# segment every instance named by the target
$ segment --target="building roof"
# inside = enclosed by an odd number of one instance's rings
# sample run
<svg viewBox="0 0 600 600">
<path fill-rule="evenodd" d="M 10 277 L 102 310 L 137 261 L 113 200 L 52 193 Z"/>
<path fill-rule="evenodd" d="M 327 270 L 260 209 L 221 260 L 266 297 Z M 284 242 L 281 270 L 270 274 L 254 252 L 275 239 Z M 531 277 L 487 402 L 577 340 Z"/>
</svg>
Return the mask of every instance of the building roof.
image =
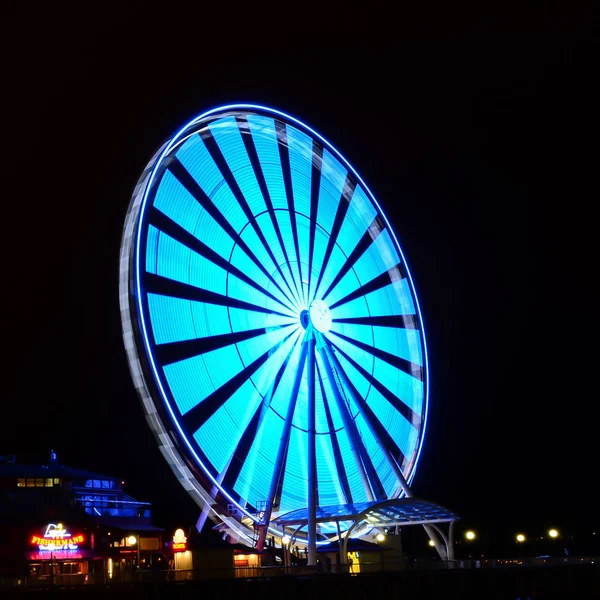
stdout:
<svg viewBox="0 0 600 600">
<path fill-rule="evenodd" d="M 105 475 L 81 469 L 77 469 L 56 463 L 51 463 L 47 465 L 31 465 L 15 463 L 0 463 L 0 478 L 53 478 L 76 479 L 90 479 L 120 481 L 119 477 Z"/>
<path fill-rule="evenodd" d="M 348 521 L 363 521 L 374 527 L 380 527 L 411 524 L 422 524 L 453 521 L 459 519 L 456 514 L 443 507 L 428 501 L 414 498 L 403 498 L 381 501 L 374 501 L 321 507 L 317 507 L 316 514 L 316 523 L 322 523 Z M 273 524 L 281 526 L 300 526 L 308 523 L 308 508 L 301 508 L 279 516 L 273 520 Z"/>
</svg>

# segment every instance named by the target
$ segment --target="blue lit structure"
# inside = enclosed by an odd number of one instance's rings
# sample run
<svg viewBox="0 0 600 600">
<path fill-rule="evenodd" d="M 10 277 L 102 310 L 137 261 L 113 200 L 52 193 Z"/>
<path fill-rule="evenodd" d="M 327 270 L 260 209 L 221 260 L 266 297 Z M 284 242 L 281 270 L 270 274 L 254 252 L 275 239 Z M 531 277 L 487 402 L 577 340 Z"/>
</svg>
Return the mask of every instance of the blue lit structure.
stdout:
<svg viewBox="0 0 600 600">
<path fill-rule="evenodd" d="M 208 111 L 186 125 L 154 155 L 138 183 L 127 215 L 121 254 L 121 307 L 125 342 L 133 378 L 162 451 L 178 478 L 197 502 L 246 541 L 252 541 L 255 526 L 266 528 L 276 516 L 308 506 L 310 515 L 320 506 L 380 501 L 403 496 L 415 474 L 427 422 L 427 354 L 420 310 L 408 267 L 392 228 L 370 190 L 340 153 L 312 129 L 289 115 L 258 105 L 230 105 Z M 308 538 L 336 536 L 336 523 L 318 523 L 313 516 L 308 525 Z"/>
</svg>

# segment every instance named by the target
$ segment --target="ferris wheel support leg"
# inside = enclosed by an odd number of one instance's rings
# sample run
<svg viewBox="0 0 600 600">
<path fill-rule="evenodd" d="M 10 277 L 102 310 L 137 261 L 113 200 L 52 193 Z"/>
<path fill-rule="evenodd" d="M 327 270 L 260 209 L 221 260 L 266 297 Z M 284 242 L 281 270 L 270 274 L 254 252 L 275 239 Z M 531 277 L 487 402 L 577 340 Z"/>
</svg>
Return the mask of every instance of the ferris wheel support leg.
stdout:
<svg viewBox="0 0 600 600">
<path fill-rule="evenodd" d="M 323 360 L 327 374 L 331 382 L 331 386 L 344 426 L 348 432 L 348 437 L 350 444 L 350 448 L 356 464 L 368 501 L 373 501 L 374 497 L 363 463 L 360 456 L 356 442 L 357 435 L 356 426 L 350 417 L 347 407 L 335 382 L 335 378 L 330 360 L 332 354 L 326 343 L 323 341 L 323 337 L 319 333 L 319 350 L 322 354 Z"/>
<path fill-rule="evenodd" d="M 308 386 L 308 427 L 309 431 L 308 440 L 308 552 L 308 565 L 316 565 L 317 561 L 316 548 L 316 535 L 317 481 L 316 450 L 316 417 L 315 394 L 315 337 L 311 327 L 310 329 L 311 333 L 310 338 L 307 342 L 308 346 L 307 368 Z"/>
<path fill-rule="evenodd" d="M 363 413 L 366 422 L 372 434 L 379 443 L 390 466 L 398 480 L 407 498 L 413 497 L 414 495 L 406 479 L 400 469 L 395 459 L 379 438 L 378 432 L 372 423 L 368 415 Z M 331 361 L 344 385 L 351 393 L 352 387 L 335 354 L 326 340 L 323 340 L 324 350 L 331 359 Z M 448 560 L 448 551 L 436 532 L 431 526 L 423 525 L 424 529 L 433 543 L 439 555 L 442 560 Z M 361 403 L 356 401 L 356 404 L 360 410 Z"/>
<path fill-rule="evenodd" d="M 256 546 L 259 551 L 263 550 L 267 535 L 268 528 L 273 508 L 274 501 L 282 474 L 285 459 L 289 442 L 289 438 L 294 414 L 299 390 L 302 379 L 304 368 L 306 362 L 308 342 L 310 338 L 309 332 L 307 331 L 302 342 L 300 356 L 292 390 L 290 401 L 280 440 L 266 505 L 265 511 L 259 531 L 259 535 Z"/>
</svg>

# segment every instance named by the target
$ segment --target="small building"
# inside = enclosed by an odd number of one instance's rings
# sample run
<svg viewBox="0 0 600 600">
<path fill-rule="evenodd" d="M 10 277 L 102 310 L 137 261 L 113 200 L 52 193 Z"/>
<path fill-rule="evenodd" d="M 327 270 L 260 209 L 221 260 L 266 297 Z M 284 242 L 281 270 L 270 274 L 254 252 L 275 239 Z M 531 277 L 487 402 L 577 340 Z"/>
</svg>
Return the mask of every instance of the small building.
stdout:
<svg viewBox="0 0 600 600">
<path fill-rule="evenodd" d="M 51 452 L 48 463 L 37 465 L 18 464 L 14 456 L 0 458 L 0 573 L 7 575 L 26 575 L 55 582 L 76 582 L 124 577 L 139 569 L 152 568 L 167 568 L 167 560 L 162 551 L 162 529 L 152 525 L 150 503 L 138 501 L 127 494 L 123 488 L 124 482 L 119 478 L 59 464 L 55 453 Z"/>
</svg>

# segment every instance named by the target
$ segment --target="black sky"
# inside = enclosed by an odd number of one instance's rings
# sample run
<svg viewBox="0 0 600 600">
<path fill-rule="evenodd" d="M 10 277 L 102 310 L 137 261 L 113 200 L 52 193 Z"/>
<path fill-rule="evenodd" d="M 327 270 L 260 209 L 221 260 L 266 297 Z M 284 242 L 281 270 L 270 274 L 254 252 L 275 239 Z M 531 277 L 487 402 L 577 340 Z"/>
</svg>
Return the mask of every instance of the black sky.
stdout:
<svg viewBox="0 0 600 600">
<path fill-rule="evenodd" d="M 431 403 L 428 437 L 414 486 L 417 494 L 454 508 L 469 523 L 502 524 L 571 525 L 589 518 L 597 476 L 597 374 L 595 278 L 597 174 L 597 18 L 589 11 L 559 7 L 502 14 L 448 13 L 423 15 L 359 14 L 346 7 L 338 13 L 307 8 L 297 21 L 271 10 L 252 16 L 250 10 L 168 14 L 140 2 L 112 9 L 8 9 L 9 36 L 4 37 L 3 110 L 3 408 L 0 453 L 17 453 L 19 461 L 41 461 L 52 446 L 65 463 L 122 476 L 133 495 L 154 502 L 156 519 L 167 525 L 194 520 L 196 511 L 159 454 L 132 386 L 121 339 L 118 299 L 118 259 L 121 230 L 131 192 L 147 160 L 172 132 L 198 113 L 220 103 L 246 101 L 269 104 L 303 119 L 337 146 L 367 182 L 386 211 L 404 249 L 421 299 L 430 350 Z"/>
</svg>

